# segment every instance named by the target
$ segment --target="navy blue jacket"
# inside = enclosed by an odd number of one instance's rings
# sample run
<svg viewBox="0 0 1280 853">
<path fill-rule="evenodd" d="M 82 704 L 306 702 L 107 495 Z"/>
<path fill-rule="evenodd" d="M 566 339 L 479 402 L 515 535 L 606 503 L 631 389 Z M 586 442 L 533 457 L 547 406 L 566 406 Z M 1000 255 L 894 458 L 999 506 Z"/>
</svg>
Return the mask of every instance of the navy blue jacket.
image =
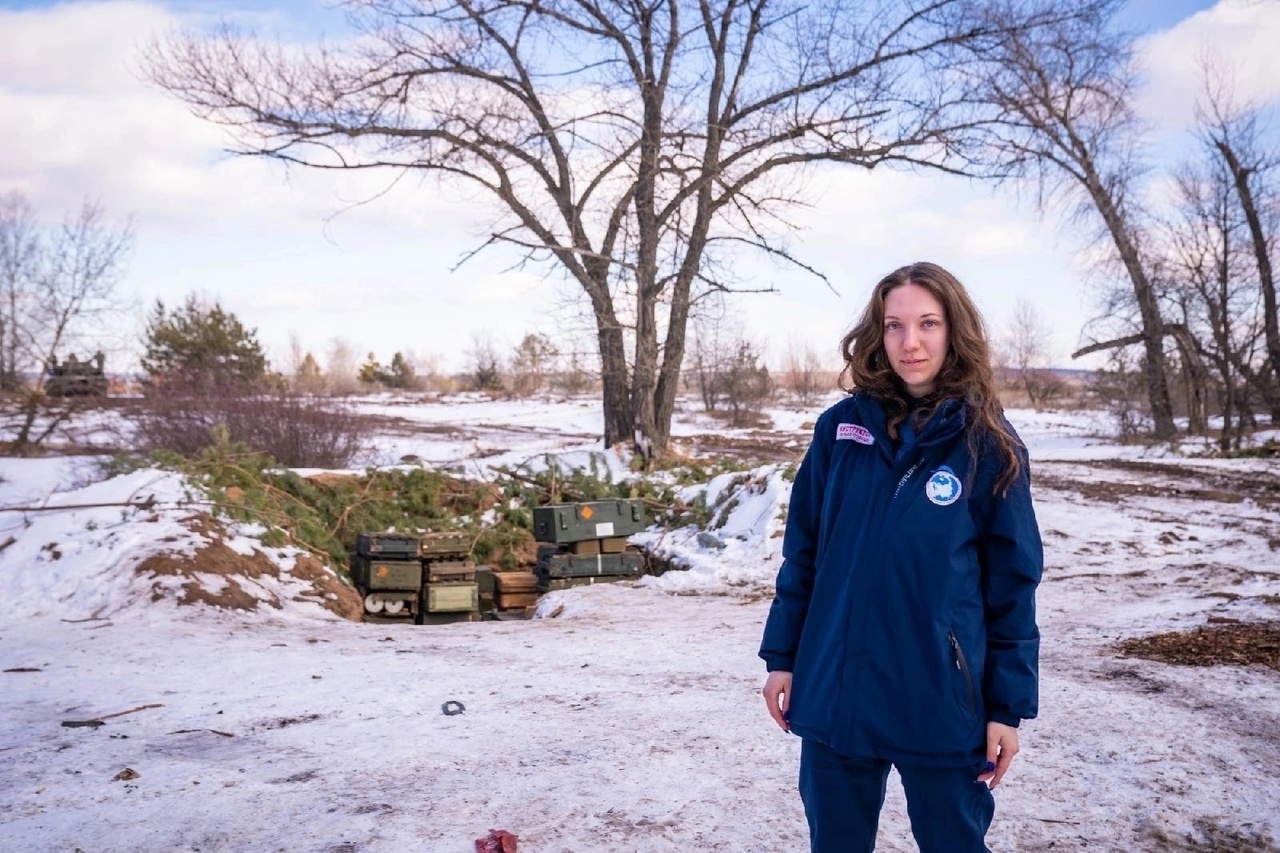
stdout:
<svg viewBox="0 0 1280 853">
<path fill-rule="evenodd" d="M 1039 632 L 1035 620 L 1035 591 L 1043 569 L 1042 544 L 1032 505 L 1027 461 L 1020 440 L 1021 473 L 1003 497 L 993 487 L 1003 465 L 991 441 L 980 442 L 976 460 L 969 449 L 967 411 L 958 400 L 945 401 L 916 436 L 908 429 L 898 448 L 888 438 L 885 412 L 877 400 L 857 392 L 823 412 L 792 487 L 780 572 L 760 651 L 768 669 L 793 672 L 788 720 L 794 733 L 818 741 L 843 754 L 925 766 L 968 766 L 984 752 L 987 720 L 1015 726 L 1037 714 Z"/>
</svg>

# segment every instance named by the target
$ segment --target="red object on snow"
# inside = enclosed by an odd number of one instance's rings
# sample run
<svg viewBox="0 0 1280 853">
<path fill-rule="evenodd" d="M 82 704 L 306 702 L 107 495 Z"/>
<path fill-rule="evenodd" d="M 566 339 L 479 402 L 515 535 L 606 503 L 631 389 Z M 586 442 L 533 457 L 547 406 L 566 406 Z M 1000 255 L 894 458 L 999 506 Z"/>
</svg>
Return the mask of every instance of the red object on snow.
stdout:
<svg viewBox="0 0 1280 853">
<path fill-rule="evenodd" d="M 491 829 L 485 838 L 475 839 L 475 853 L 517 853 L 517 836 L 505 830 L 497 830 Z"/>
</svg>

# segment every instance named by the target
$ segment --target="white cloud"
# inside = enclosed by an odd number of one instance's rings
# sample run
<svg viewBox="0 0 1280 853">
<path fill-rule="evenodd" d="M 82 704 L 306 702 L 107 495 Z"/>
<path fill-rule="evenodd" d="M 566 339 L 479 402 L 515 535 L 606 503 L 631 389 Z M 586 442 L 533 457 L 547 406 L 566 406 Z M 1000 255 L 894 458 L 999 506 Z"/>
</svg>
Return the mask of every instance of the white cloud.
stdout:
<svg viewBox="0 0 1280 853">
<path fill-rule="evenodd" d="M 7 88 L 31 94 L 90 93 L 110 97 L 137 82 L 130 69 L 130 61 L 138 38 L 173 26 L 175 19 L 157 4 L 128 0 L 99 3 L 68 3 L 44 9 L 17 11 L 0 10 L 0 78 Z"/>
<path fill-rule="evenodd" d="M 143 229 L 187 229 L 221 219 L 256 219 L 266 228 L 321 229 L 323 217 L 386 190 L 390 175 L 369 173 L 335 175 L 298 169 L 287 171 L 279 163 L 227 155 L 231 141 L 221 128 L 192 116 L 179 101 L 141 78 L 139 52 L 153 37 L 206 20 L 206 16 L 182 17 L 159 5 L 122 0 L 111 0 L 0 14 L 0 127 L 23 129 L 21 133 L 0 135 L 0 188 L 24 189 L 39 209 L 50 216 L 77 204 L 84 195 L 101 197 L 111 210 L 135 212 Z M 466 236 L 469 216 L 455 204 L 442 203 L 433 195 L 405 186 L 377 204 L 345 215 L 385 226 L 418 229 L 425 227 L 457 237 Z"/>
<path fill-rule="evenodd" d="M 1280 76 L 1275 73 L 1275 54 L 1280 41 L 1280 3 L 1275 0 L 1221 0 L 1215 6 L 1191 15 L 1169 29 L 1154 34 L 1142 42 L 1141 57 L 1147 72 L 1147 84 L 1139 97 L 1139 107 L 1143 114 L 1162 125 L 1176 129 L 1190 126 L 1196 97 L 1203 89 L 1202 61 L 1206 58 L 1232 72 L 1238 97 L 1243 101 L 1269 103 L 1280 100 Z"/>
</svg>

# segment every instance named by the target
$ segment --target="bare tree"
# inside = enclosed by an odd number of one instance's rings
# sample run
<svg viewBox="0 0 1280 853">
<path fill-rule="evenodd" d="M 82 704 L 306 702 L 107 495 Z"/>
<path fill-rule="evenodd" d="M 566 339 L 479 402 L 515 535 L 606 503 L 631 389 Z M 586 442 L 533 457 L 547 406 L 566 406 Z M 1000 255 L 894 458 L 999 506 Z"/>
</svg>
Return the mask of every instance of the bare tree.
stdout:
<svg viewBox="0 0 1280 853">
<path fill-rule="evenodd" d="M 34 281 L 40 266 L 40 233 L 29 200 L 18 192 L 11 192 L 0 198 L 0 392 L 18 392 L 22 387 L 20 369 L 27 352 L 27 335 L 22 328 L 25 314 L 35 287 Z"/>
<path fill-rule="evenodd" d="M 1015 30 L 992 52 L 976 81 L 984 98 L 1003 112 L 994 133 L 997 147 L 1006 158 L 1009 176 L 1037 180 L 1041 205 L 1060 194 L 1077 200 L 1081 215 L 1101 221 L 1101 235 L 1111 244 L 1137 310 L 1139 342 L 1144 346 L 1143 369 L 1156 439 L 1170 439 L 1176 432 L 1166 374 L 1164 343 L 1165 332 L 1159 295 L 1150 273 L 1145 234 L 1150 218 L 1135 199 L 1143 173 L 1138 150 L 1143 129 L 1133 107 L 1137 85 L 1132 65 L 1133 38 L 1117 30 L 1114 18 L 1124 0 L 1093 0 L 1079 4 L 1078 13 L 1040 30 Z"/>
<path fill-rule="evenodd" d="M 306 395 L 314 395 L 324 390 L 324 379 L 319 365 L 313 353 L 305 348 L 296 332 L 289 332 L 289 349 L 285 368 L 289 387 L 295 392 Z"/>
<path fill-rule="evenodd" d="M 597 357 L 593 352 L 575 348 L 567 353 L 562 353 L 560 369 L 553 376 L 552 387 L 561 394 L 572 397 L 584 394 L 596 387 L 599 374 Z"/>
<path fill-rule="evenodd" d="M 781 386 L 793 396 L 800 406 L 811 406 L 824 394 L 836 387 L 833 371 L 825 369 L 821 359 L 809 344 L 801 340 L 791 340 L 789 344 L 783 360 Z"/>
<path fill-rule="evenodd" d="M 1229 208 L 1222 183 L 1215 184 L 1187 165 L 1178 176 L 1177 218 L 1170 228 L 1171 255 L 1169 264 L 1176 283 L 1172 295 L 1190 339 L 1201 357 L 1209 363 L 1216 374 L 1215 386 L 1223 422 L 1219 445 L 1226 451 L 1233 447 L 1233 422 L 1238 412 L 1241 389 L 1233 363 L 1234 341 L 1238 327 L 1235 310 L 1239 308 L 1238 280 L 1232 280 L 1231 267 L 1237 266 L 1241 247 L 1229 221 Z M 1192 431 L 1196 432 L 1195 400 L 1192 404 Z"/>
<path fill-rule="evenodd" d="M 736 354 L 738 342 L 745 340 L 745 333 L 740 320 L 729 316 L 723 298 L 717 294 L 701 302 L 699 311 L 693 318 L 694 333 L 692 348 L 692 363 L 686 372 L 692 375 L 686 381 L 686 386 L 695 386 L 705 412 L 715 413 L 725 392 L 725 377 Z"/>
<path fill-rule="evenodd" d="M 744 247 L 789 262 L 783 217 L 819 164 L 924 166 L 957 172 L 971 168 L 988 107 L 976 102 L 955 71 L 1003 37 L 1076 13 L 1046 0 L 654 0 L 348 0 L 345 5 L 360 36 L 349 47 L 300 51 L 271 46 L 225 29 L 210 37 L 187 34 L 151 46 L 144 61 L 149 78 L 186 102 L 197 114 L 232 129 L 242 152 L 323 169 L 386 169 L 393 173 L 432 172 L 489 196 L 497 215 L 485 247 L 503 242 L 518 249 L 523 263 L 546 264 L 579 285 L 593 312 L 603 380 L 604 440 L 611 444 L 627 440 L 646 456 L 666 447 L 686 340 L 690 306 L 701 292 L 735 289 L 729 260 Z"/>
<path fill-rule="evenodd" d="M 420 353 L 410 348 L 403 351 L 405 357 L 413 367 L 421 390 L 441 392 L 451 390 L 450 381 L 443 373 L 440 354 L 434 352 Z"/>
<path fill-rule="evenodd" d="M 1048 368 L 1050 355 L 1049 343 L 1053 329 L 1031 302 L 1020 296 L 1016 301 L 1014 313 L 1003 342 L 1003 358 L 1016 373 L 1031 405 L 1037 408 L 1049 402 L 1060 392 L 1062 383 Z"/>
<path fill-rule="evenodd" d="M 553 365 L 559 354 L 558 349 L 551 337 L 543 333 L 527 333 L 512 353 L 510 365 L 513 392 L 520 395 L 534 394 L 544 389 Z"/>
<path fill-rule="evenodd" d="M 356 352 L 352 344 L 343 338 L 336 337 L 330 340 L 326 356 L 324 377 L 326 388 L 330 394 L 343 395 L 354 393 L 359 387 L 357 376 L 358 369 Z"/>
<path fill-rule="evenodd" d="M 1267 366 L 1253 380 L 1270 410 L 1272 422 L 1280 425 L 1280 308 L 1272 259 L 1277 231 L 1276 212 L 1280 202 L 1280 193 L 1273 179 L 1280 160 L 1280 153 L 1263 142 L 1261 109 L 1250 105 L 1236 105 L 1229 76 L 1205 62 L 1205 93 L 1197 104 L 1197 123 L 1202 138 L 1218 156 L 1230 179 L 1230 185 L 1246 228 L 1256 276 L 1256 284 L 1261 300 Z"/>
<path fill-rule="evenodd" d="M 100 204 L 86 200 L 75 214 L 69 214 L 59 227 L 39 226 L 23 196 L 11 194 L 0 200 L 0 287 L 4 288 L 0 319 L 4 336 L 1 345 L 6 390 L 19 394 L 18 414 L 8 452 L 17 456 L 33 452 L 84 405 L 83 398 L 46 396 L 45 390 L 46 369 L 57 363 L 58 354 L 78 346 L 91 345 L 89 334 L 110 326 L 106 318 L 125 309 L 116 291 L 134 238 L 131 223 L 110 224 Z"/>
<path fill-rule="evenodd" d="M 477 391 L 501 391 L 503 387 L 503 366 L 496 346 L 490 337 L 474 334 L 471 348 L 467 354 L 468 366 L 472 388 Z"/>
</svg>

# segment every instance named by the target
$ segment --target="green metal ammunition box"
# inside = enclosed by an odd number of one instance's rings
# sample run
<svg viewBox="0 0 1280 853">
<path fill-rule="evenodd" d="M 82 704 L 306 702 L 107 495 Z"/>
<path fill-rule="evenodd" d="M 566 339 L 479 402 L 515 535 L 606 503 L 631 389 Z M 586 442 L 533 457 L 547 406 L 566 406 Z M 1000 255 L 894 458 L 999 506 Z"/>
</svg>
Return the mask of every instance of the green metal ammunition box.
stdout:
<svg viewBox="0 0 1280 853">
<path fill-rule="evenodd" d="M 560 504 L 538 507 L 533 510 L 534 538 L 540 542 L 561 544 L 611 537 L 625 537 L 641 531 L 646 527 L 644 504 L 639 500 L 615 500 L 580 503 Z"/>
<path fill-rule="evenodd" d="M 423 535 L 419 542 L 419 555 L 423 557 L 458 555 L 466 555 L 470 552 L 471 544 L 471 536 L 464 532 L 453 532 L 449 533 L 428 533 Z"/>
<path fill-rule="evenodd" d="M 415 590 L 422 585 L 422 564 L 416 560 L 385 559 L 358 556 L 352 561 L 351 570 L 353 584 L 366 590 Z"/>
<path fill-rule="evenodd" d="M 645 561 L 642 553 L 634 551 L 617 554 L 605 554 L 590 556 L 561 553 L 549 554 L 538 563 L 538 574 L 551 578 L 568 578 L 594 576 L 636 576 L 644 573 Z"/>
<path fill-rule="evenodd" d="M 357 556 L 397 559 L 416 559 L 419 555 L 419 537 L 402 534 L 380 533 L 373 534 L 363 533 L 357 535 L 356 550 Z"/>
<path fill-rule="evenodd" d="M 428 584 L 423 588 L 426 599 L 426 611 L 431 613 L 473 611 L 478 611 L 479 603 L 478 584 L 473 581 L 468 582 L 452 582 Z"/>
</svg>

